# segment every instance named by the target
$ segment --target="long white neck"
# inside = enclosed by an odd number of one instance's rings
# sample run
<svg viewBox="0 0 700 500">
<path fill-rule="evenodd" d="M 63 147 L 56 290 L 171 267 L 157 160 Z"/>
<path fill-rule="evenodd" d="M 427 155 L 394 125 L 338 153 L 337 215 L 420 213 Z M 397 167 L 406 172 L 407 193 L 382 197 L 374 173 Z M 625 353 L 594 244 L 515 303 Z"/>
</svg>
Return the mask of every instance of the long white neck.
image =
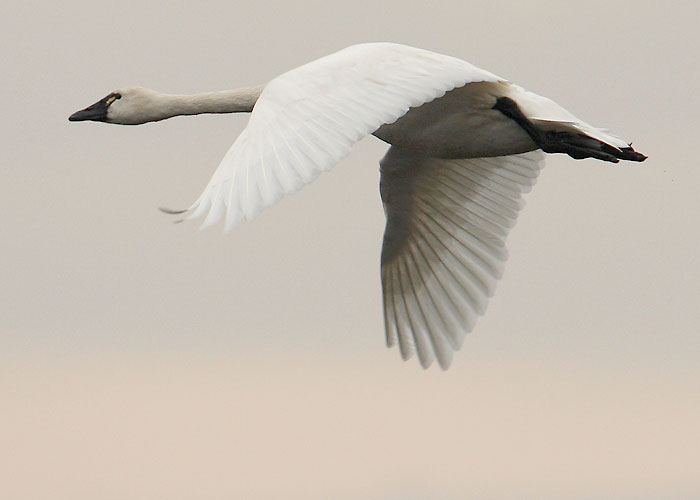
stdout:
<svg viewBox="0 0 700 500">
<path fill-rule="evenodd" d="M 208 113 L 224 113 L 251 112 L 264 87 L 258 86 L 230 90 L 188 95 L 174 95 L 164 94 L 141 87 L 129 87 L 117 91 L 122 97 L 112 101 L 107 110 L 107 122 L 116 124 L 135 125 L 162 120 L 181 115 L 194 115 Z"/>
<path fill-rule="evenodd" d="M 163 119 L 183 115 L 193 115 L 209 113 L 216 114 L 242 112 L 251 112 L 264 86 L 256 86 L 229 90 L 212 92 L 190 95 L 173 95 L 161 94 L 160 98 L 162 105 Z"/>
</svg>

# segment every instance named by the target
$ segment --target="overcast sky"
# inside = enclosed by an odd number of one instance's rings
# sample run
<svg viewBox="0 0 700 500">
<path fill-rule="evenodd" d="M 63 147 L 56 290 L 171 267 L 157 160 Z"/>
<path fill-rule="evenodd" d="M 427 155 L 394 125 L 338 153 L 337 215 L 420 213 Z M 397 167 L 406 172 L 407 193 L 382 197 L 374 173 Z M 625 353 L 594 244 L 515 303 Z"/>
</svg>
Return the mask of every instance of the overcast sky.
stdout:
<svg viewBox="0 0 700 500">
<path fill-rule="evenodd" d="M 700 169 L 697 158 L 700 7 L 696 2 L 473 2 L 461 0 L 285 3 L 231 0 L 219 2 L 7 2 L 0 15 L 2 70 L 0 284 L 0 497 L 16 499 L 402 499 L 643 499 L 700 497 L 700 425 Z M 124 85 L 141 85 L 169 93 L 188 93 L 260 84 L 291 68 L 356 42 L 396 41 L 456 56 L 551 98 L 590 123 L 610 129 L 650 157 L 644 164 L 617 164 L 551 156 L 509 240 L 510 259 L 493 301 L 447 372 L 400 360 L 398 351 L 385 349 L 378 266 L 384 219 L 378 192 L 378 162 L 387 145 L 369 137 L 330 173 L 226 236 L 219 227 L 198 231 L 196 222 L 174 225 L 156 206 L 186 207 L 197 197 L 247 119 L 244 115 L 186 117 L 137 127 L 67 122 L 68 115 Z"/>
</svg>

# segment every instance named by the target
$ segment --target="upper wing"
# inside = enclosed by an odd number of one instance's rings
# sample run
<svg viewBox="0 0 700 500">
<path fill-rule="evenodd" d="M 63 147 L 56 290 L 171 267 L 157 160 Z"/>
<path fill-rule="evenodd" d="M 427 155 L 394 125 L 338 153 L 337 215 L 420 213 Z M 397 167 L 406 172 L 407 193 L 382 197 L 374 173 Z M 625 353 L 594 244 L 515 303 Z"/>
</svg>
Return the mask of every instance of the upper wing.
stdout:
<svg viewBox="0 0 700 500">
<path fill-rule="evenodd" d="M 391 123 L 406 113 L 409 109 L 444 95 L 447 91 L 471 82 L 502 80 L 496 76 L 458 59 L 415 48 L 389 43 L 373 43 L 352 46 L 292 70 L 271 81 L 264 89 L 254 108 L 248 125 L 229 150 L 202 194 L 188 210 L 188 219 L 209 212 L 204 225 L 212 224 L 226 214 L 227 230 L 242 219 L 249 220 L 263 209 L 315 179 L 321 172 L 329 169 L 350 152 L 354 143 L 386 123 Z"/>
<path fill-rule="evenodd" d="M 459 349 L 466 333 L 471 331 L 478 316 L 482 314 L 502 272 L 506 257 L 505 240 L 522 206 L 521 195 L 532 187 L 544 162 L 544 154 L 539 150 L 517 155 L 474 159 L 440 159 L 423 157 L 392 147 L 381 162 L 381 193 L 387 218 L 381 261 L 385 324 L 388 346 L 398 343 L 403 358 L 408 359 L 416 351 L 423 367 L 428 367 L 436 356 L 442 369 L 449 367 L 454 349 Z"/>
</svg>

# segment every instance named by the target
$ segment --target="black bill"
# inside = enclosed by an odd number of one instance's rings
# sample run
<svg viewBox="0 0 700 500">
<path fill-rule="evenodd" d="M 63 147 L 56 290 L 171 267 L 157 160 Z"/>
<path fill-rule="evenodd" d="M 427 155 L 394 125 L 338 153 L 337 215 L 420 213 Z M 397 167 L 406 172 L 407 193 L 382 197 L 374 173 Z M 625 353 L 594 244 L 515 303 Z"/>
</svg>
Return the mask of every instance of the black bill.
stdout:
<svg viewBox="0 0 700 500">
<path fill-rule="evenodd" d="M 107 110 L 109 106 L 114 100 L 114 96 L 110 94 L 110 95 L 106 97 L 94 104 L 82 110 L 75 112 L 69 117 L 69 121 L 97 121 L 106 122 L 107 118 Z"/>
</svg>

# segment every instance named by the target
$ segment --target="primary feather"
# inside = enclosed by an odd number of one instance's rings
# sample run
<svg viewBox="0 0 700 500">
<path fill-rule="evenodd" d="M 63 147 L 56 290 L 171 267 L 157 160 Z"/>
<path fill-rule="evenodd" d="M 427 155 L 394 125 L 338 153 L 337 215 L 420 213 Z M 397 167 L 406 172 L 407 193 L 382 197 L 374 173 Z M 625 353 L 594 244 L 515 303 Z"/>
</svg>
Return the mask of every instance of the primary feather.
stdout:
<svg viewBox="0 0 700 500">
<path fill-rule="evenodd" d="M 494 294 L 497 279 L 501 277 L 506 256 L 505 240 L 522 206 L 521 195 L 531 189 L 545 160 L 541 151 L 502 157 L 467 159 L 443 159 L 415 156 L 392 146 L 381 162 L 381 193 L 387 219 L 381 262 L 386 337 L 388 346 L 398 343 L 404 360 L 417 352 L 423 366 L 428 367 L 436 356 L 441 367 L 449 366 L 453 351 L 460 348 L 466 334 L 472 330 L 478 316 L 484 313 L 488 299 Z"/>
</svg>

